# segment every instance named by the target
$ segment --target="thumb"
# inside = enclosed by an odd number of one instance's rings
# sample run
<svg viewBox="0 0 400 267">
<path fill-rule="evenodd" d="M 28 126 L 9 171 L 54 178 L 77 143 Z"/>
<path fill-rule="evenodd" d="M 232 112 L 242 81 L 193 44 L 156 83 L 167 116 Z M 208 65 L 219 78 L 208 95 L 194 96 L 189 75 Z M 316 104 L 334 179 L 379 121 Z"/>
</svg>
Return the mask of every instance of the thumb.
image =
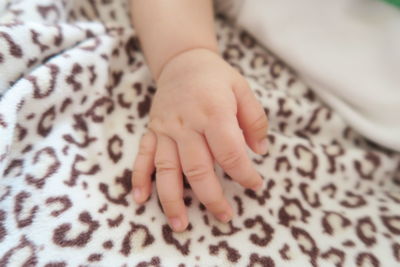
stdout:
<svg viewBox="0 0 400 267">
<path fill-rule="evenodd" d="M 237 100 L 238 107 L 238 111 L 237 116 L 240 127 L 243 131 L 245 139 L 248 145 L 255 153 L 262 154 L 266 154 L 268 149 L 267 130 L 268 132 L 268 122 L 267 117 L 261 104 L 256 98 L 254 94 L 245 80 L 241 85 L 234 88 L 234 92 Z"/>
</svg>

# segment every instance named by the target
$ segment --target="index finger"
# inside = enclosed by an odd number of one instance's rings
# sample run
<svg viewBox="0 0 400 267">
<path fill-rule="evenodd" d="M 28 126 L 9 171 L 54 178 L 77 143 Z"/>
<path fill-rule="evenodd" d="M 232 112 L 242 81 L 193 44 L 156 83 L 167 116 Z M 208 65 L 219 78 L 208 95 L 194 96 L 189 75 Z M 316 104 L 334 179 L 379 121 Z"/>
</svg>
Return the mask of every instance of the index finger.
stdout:
<svg viewBox="0 0 400 267">
<path fill-rule="evenodd" d="M 221 115 L 211 119 L 205 133 L 206 138 L 213 156 L 220 165 L 232 178 L 243 186 L 255 190 L 261 189 L 263 182 L 261 177 L 255 169 L 246 151 L 246 146 L 242 131 L 239 127 L 236 117 L 233 115 Z"/>
</svg>

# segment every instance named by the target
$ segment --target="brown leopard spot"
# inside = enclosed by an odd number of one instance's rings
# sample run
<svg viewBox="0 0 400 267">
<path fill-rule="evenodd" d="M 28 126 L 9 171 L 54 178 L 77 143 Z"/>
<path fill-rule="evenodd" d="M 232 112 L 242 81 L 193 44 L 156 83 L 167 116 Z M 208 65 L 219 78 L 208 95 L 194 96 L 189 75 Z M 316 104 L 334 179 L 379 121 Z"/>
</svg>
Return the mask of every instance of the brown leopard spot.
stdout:
<svg viewBox="0 0 400 267">
<path fill-rule="evenodd" d="M 280 209 L 278 214 L 279 218 L 279 223 L 287 227 L 291 225 L 291 222 L 300 219 L 305 223 L 307 223 L 307 218 L 311 215 L 309 211 L 303 208 L 302 204 L 301 203 L 298 199 L 291 199 L 281 196 L 283 203 L 282 207 Z"/>
<path fill-rule="evenodd" d="M 25 175 L 25 179 L 27 183 L 33 185 L 39 189 L 44 186 L 47 179 L 58 171 L 61 165 L 61 163 L 58 158 L 55 151 L 53 147 L 46 147 L 36 152 L 34 156 L 32 161 L 33 165 L 30 168 L 31 172 Z M 39 173 L 43 173 L 43 169 L 45 172 L 41 177 Z M 48 163 L 45 165 L 42 163 Z M 36 164 L 39 167 L 35 167 Z"/>
<path fill-rule="evenodd" d="M 255 227 L 256 224 L 259 224 L 261 226 L 261 230 L 264 235 L 263 237 L 253 233 L 253 234 L 250 235 L 250 239 L 252 243 L 262 247 L 267 246 L 269 242 L 273 239 L 274 233 L 274 229 L 267 223 L 265 221 L 262 217 L 258 215 L 253 219 L 250 218 L 245 220 L 244 224 L 246 228 L 251 228 Z"/>
<path fill-rule="evenodd" d="M 255 253 L 252 253 L 250 256 L 250 261 L 248 265 L 246 266 L 251 267 L 260 266 L 260 265 L 264 267 L 275 267 L 275 264 L 273 260 L 268 256 L 262 256 Z"/>
<path fill-rule="evenodd" d="M 315 267 L 317 266 L 316 260 L 319 253 L 319 249 L 315 241 L 312 237 L 306 230 L 296 227 L 292 227 L 291 233 L 297 242 L 298 246 L 302 252 L 310 257 L 310 263 Z"/>
<path fill-rule="evenodd" d="M 69 238 L 70 234 L 67 233 L 71 231 L 72 225 L 69 223 L 65 223 L 57 227 L 53 232 L 53 242 L 57 245 L 63 247 L 82 247 L 86 246 L 89 242 L 94 232 L 99 228 L 100 224 L 95 220 L 93 220 L 89 212 L 85 211 L 80 213 L 78 218 L 81 223 L 86 224 L 88 228 L 87 231 L 83 231 L 78 234 L 75 238 Z"/>
<path fill-rule="evenodd" d="M 53 126 L 52 123 L 55 120 L 56 116 L 55 106 L 52 106 L 48 109 L 42 114 L 38 124 L 37 129 L 38 134 L 44 137 L 46 137 L 51 131 Z"/>
<path fill-rule="evenodd" d="M 36 253 L 36 246 L 23 235 L 20 239 L 19 243 L 15 246 L 10 248 L 5 252 L 0 260 L 0 266 L 12 266 L 7 264 L 12 263 L 13 266 L 36 266 L 38 261 Z M 29 253 L 26 251 L 29 250 Z"/>
<path fill-rule="evenodd" d="M 182 255 L 189 255 L 191 239 L 187 239 L 183 244 L 177 239 L 175 238 L 173 233 L 170 227 L 166 224 L 165 223 L 162 227 L 162 234 L 165 242 L 168 244 L 175 246 L 176 249 L 180 251 Z"/>
<path fill-rule="evenodd" d="M 375 237 L 377 230 L 375 225 L 371 219 L 370 217 L 364 217 L 362 218 L 361 218 L 357 221 L 356 230 L 357 235 L 362 242 L 368 247 L 373 246 L 376 242 L 376 237 Z"/>
<path fill-rule="evenodd" d="M 209 251 L 210 255 L 218 255 L 220 250 L 222 249 L 226 250 L 227 254 L 227 258 L 230 262 L 235 263 L 241 258 L 241 256 L 237 249 L 233 248 L 228 245 L 226 241 L 221 241 L 216 245 L 210 245 L 209 247 Z"/>
<path fill-rule="evenodd" d="M 390 232 L 396 235 L 400 235 L 400 217 L 399 215 L 395 215 L 393 216 L 381 216 L 381 219 L 383 223 Z"/>
<path fill-rule="evenodd" d="M 330 249 L 323 253 L 321 255 L 322 258 L 328 260 L 334 264 L 335 264 L 335 267 L 342 267 L 344 266 L 345 258 L 346 255 L 344 251 L 334 248 L 330 248 Z"/>
<path fill-rule="evenodd" d="M 367 267 L 371 266 L 374 267 L 378 267 L 380 266 L 380 262 L 379 261 L 374 255 L 370 253 L 364 252 L 365 253 L 360 253 L 356 258 L 356 262 L 357 266 L 362 267 Z"/>
<path fill-rule="evenodd" d="M 52 216 L 56 217 L 58 216 L 67 210 L 72 207 L 72 203 L 68 196 L 66 195 L 62 195 L 64 196 L 54 197 L 50 197 L 46 199 L 46 203 L 47 205 L 51 205 L 55 203 L 59 203 L 62 207 L 61 208 L 57 210 L 53 210 L 51 213 Z"/>
<path fill-rule="evenodd" d="M 38 82 L 38 78 L 35 76 L 30 75 L 25 78 L 30 81 L 32 84 L 34 88 L 34 93 L 33 91 L 34 98 L 39 99 L 45 98 L 49 96 L 54 91 L 56 84 L 56 79 L 60 71 L 59 67 L 57 65 L 51 64 L 46 64 L 45 66 L 50 69 L 50 76 L 51 76 L 49 85 L 47 89 L 48 90 L 42 90 Z"/>
</svg>

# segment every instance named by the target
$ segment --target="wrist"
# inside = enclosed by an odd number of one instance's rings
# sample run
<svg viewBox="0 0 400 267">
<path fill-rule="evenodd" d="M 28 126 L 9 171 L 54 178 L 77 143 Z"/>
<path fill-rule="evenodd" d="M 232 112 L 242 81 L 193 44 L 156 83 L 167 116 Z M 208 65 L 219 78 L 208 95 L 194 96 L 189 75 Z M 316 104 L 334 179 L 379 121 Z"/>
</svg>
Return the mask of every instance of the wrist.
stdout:
<svg viewBox="0 0 400 267">
<path fill-rule="evenodd" d="M 162 75 L 165 69 L 174 62 L 192 53 L 204 51 L 202 52 L 209 52 L 214 54 L 218 56 L 220 56 L 220 55 L 217 48 L 215 47 L 194 47 L 192 48 L 188 48 L 180 51 L 171 56 L 160 66 L 158 70 L 154 75 L 154 79 L 157 85 L 161 75 Z"/>
</svg>

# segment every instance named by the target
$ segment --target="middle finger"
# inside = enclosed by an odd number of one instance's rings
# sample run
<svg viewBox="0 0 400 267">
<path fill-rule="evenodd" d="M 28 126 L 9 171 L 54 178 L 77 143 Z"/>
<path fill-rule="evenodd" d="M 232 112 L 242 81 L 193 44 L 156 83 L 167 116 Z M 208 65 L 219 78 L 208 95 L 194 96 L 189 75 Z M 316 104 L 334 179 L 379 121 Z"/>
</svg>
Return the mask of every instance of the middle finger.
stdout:
<svg viewBox="0 0 400 267">
<path fill-rule="evenodd" d="M 213 165 L 213 161 L 204 137 L 200 134 L 194 131 L 187 130 L 182 132 L 177 141 L 180 159 L 183 171 L 194 192 L 198 198 L 206 207 L 210 211 L 221 221 L 226 222 L 231 219 L 233 212 L 231 207 L 223 194 L 222 188 L 214 171 Z"/>
</svg>

